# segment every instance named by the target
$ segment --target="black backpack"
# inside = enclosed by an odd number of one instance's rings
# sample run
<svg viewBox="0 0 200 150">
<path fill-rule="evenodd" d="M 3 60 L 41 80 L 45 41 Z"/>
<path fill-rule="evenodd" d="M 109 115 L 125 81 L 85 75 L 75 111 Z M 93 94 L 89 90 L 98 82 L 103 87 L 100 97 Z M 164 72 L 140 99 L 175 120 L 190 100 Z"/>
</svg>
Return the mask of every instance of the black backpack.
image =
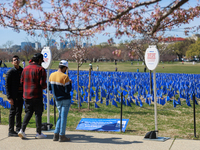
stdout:
<svg viewBox="0 0 200 150">
<path fill-rule="evenodd" d="M 53 124 L 49 123 L 42 123 L 41 128 L 41 130 L 46 131 L 48 131 L 48 125 L 50 125 L 50 130 L 53 126 Z"/>
<path fill-rule="evenodd" d="M 144 138 L 154 139 L 158 138 L 156 136 L 156 132 L 159 132 L 157 131 L 151 131 L 147 133 L 146 134 Z"/>
</svg>

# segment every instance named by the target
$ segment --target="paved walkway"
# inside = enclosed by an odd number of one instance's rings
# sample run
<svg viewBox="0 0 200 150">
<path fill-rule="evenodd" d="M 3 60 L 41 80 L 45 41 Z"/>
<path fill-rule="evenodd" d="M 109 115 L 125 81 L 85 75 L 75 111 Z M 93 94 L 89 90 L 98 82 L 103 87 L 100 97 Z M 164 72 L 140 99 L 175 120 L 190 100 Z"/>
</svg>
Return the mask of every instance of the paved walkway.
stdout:
<svg viewBox="0 0 200 150">
<path fill-rule="evenodd" d="M 69 131 L 66 132 L 67 136 L 71 138 L 71 142 L 55 142 L 51 139 L 53 139 L 53 132 L 42 132 L 47 135 L 47 139 L 35 139 L 35 128 L 27 128 L 26 131 L 27 139 L 22 140 L 21 138 L 17 137 L 8 137 L 8 125 L 0 125 L 0 150 L 60 150 L 64 149 L 73 150 L 81 150 L 79 149 L 86 150 L 169 150 L 171 146 L 171 150 L 200 150 L 200 140 L 188 140 L 176 139 L 174 142 L 174 139 L 170 139 L 164 142 L 145 140 L 144 141 L 143 136 L 124 135 L 116 134 L 91 132 Z"/>
</svg>

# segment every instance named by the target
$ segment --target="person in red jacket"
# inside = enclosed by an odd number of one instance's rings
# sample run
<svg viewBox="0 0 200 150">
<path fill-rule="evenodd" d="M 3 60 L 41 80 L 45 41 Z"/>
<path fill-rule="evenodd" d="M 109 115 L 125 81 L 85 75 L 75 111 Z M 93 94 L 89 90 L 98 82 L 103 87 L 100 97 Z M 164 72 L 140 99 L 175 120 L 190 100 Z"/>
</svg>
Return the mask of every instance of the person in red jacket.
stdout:
<svg viewBox="0 0 200 150">
<path fill-rule="evenodd" d="M 43 109 L 43 89 L 46 89 L 47 86 L 46 81 L 46 73 L 45 69 L 41 66 L 41 64 L 43 61 L 43 55 L 40 53 L 36 53 L 31 60 L 32 60 L 29 64 L 29 65 L 25 67 L 22 73 L 21 78 L 21 82 L 23 85 L 23 96 L 25 103 L 25 112 L 26 114 L 23 121 L 21 130 L 20 131 L 18 134 L 18 136 L 22 138 L 26 138 L 25 131 L 26 127 L 34 112 L 35 112 L 36 124 L 36 131 L 37 133 L 35 138 L 46 138 L 46 134 L 45 136 L 42 132 L 41 134 L 41 124 Z"/>
</svg>

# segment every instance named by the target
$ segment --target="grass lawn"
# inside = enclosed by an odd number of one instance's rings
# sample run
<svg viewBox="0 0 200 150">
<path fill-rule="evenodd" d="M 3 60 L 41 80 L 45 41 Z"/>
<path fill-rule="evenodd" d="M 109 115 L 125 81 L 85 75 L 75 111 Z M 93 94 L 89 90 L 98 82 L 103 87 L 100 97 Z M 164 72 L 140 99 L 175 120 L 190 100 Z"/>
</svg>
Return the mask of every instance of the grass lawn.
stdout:
<svg viewBox="0 0 200 150">
<path fill-rule="evenodd" d="M 193 113 L 193 108 L 187 106 L 185 100 L 181 99 L 182 105 L 175 108 L 173 108 L 173 102 L 167 102 L 164 106 L 157 104 L 158 114 L 158 129 L 159 131 L 158 136 L 162 136 L 174 138 L 175 137 L 181 138 L 194 139 L 194 134 Z M 154 120 L 154 106 L 152 103 L 149 107 L 145 102 L 142 108 L 132 104 L 133 107 L 123 106 L 123 118 L 129 120 L 125 133 L 114 133 L 117 134 L 122 134 L 139 135 L 144 136 L 147 132 L 155 129 Z M 90 103 L 90 110 L 87 109 L 87 103 L 82 103 L 83 107 L 79 111 L 76 103 L 72 105 L 69 112 L 67 126 L 67 130 L 75 130 L 81 118 L 120 118 L 120 105 L 118 102 L 118 108 L 110 104 L 107 107 L 105 104 L 105 98 L 103 104 L 98 104 L 101 108 L 94 108 L 94 103 Z M 196 64 L 194 65 L 190 63 L 184 63 L 182 66 L 182 63 L 177 62 L 175 63 L 160 63 L 157 68 L 155 72 L 166 73 L 177 73 L 200 74 L 200 64 Z M 118 71 L 131 72 L 136 72 L 138 67 L 142 73 L 144 69 L 144 65 L 143 64 L 135 62 L 131 66 L 131 62 L 117 62 Z M 99 63 L 93 63 L 93 70 L 96 70 L 96 66 L 99 65 L 100 71 L 114 71 L 116 66 L 113 62 L 103 62 Z M 197 137 L 195 139 L 199 139 L 200 133 L 200 106 L 196 104 L 196 129 Z M 8 124 L 9 110 L 4 108 L 0 107 L 1 111 L 1 124 Z M 54 122 L 53 113 L 53 105 L 50 108 L 50 122 L 53 123 Z M 76 70 L 76 63 L 69 62 L 69 70 Z M 80 70 L 89 70 L 89 63 L 85 63 L 81 66 Z M 34 115 L 29 123 L 28 127 L 35 127 L 35 120 Z M 43 122 L 47 122 L 47 111 L 44 111 L 43 118 Z M 51 69 L 57 69 L 58 62 L 54 62 Z M 6 99 L 5 95 L 0 95 L 5 99 Z M 25 114 L 23 111 L 23 118 Z M 199 105 L 200 103 L 199 99 L 198 101 Z M 191 100 L 191 106 L 193 104 Z"/>
<path fill-rule="evenodd" d="M 164 63 L 159 63 L 158 67 L 156 68 L 156 72 L 161 73 L 177 73 L 196 74 L 200 74 L 200 63 L 195 63 L 197 64 L 193 65 L 192 62 L 184 62 L 184 64 L 183 64 L 180 62 L 173 62 L 175 63 L 170 62 L 166 62 Z M 115 71 L 116 66 L 117 67 L 119 72 L 136 72 L 136 71 L 138 67 L 140 72 L 144 72 L 144 65 L 142 65 L 142 62 L 133 61 L 133 65 L 132 66 L 130 61 L 127 62 L 117 62 L 117 65 L 114 64 L 114 62 L 104 62 L 92 63 L 93 65 L 93 71 L 96 71 L 97 64 L 99 66 L 99 70 L 102 71 Z M 77 70 L 77 63 L 75 62 L 69 62 L 69 69 L 72 70 Z M 83 64 L 80 68 L 80 70 L 89 70 L 89 62 L 85 63 L 83 63 Z M 50 69 L 57 69 L 58 67 L 59 61 L 52 61 L 52 65 Z M 12 66 L 11 62 L 7 62 L 6 64 L 8 67 L 12 67 Z M 28 62 L 26 62 L 26 65 L 28 65 Z M 148 68 L 147 71 L 149 71 Z M 21 65 L 22 67 L 22 64 Z"/>
</svg>

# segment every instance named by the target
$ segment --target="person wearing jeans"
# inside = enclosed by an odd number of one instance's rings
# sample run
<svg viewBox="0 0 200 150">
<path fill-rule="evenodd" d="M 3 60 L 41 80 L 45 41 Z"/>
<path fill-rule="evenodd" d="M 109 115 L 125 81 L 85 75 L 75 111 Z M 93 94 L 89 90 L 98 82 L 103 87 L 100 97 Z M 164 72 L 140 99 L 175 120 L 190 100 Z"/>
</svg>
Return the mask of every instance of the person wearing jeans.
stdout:
<svg viewBox="0 0 200 150">
<path fill-rule="evenodd" d="M 67 100 L 57 101 L 56 100 L 56 104 L 59 114 L 59 116 L 56 124 L 55 133 L 59 134 L 58 133 L 60 134 L 58 135 L 65 135 L 66 126 L 67 122 L 67 117 L 71 103 L 71 100 L 69 99 L 65 99 Z"/>
<path fill-rule="evenodd" d="M 57 121 L 56 126 L 54 133 L 53 141 L 65 142 L 70 141 L 70 138 L 68 138 L 65 136 L 65 132 L 67 123 L 67 117 L 71 103 L 71 99 L 70 92 L 72 88 L 72 82 L 68 75 L 65 74 L 65 73 L 68 68 L 68 62 L 64 60 L 61 60 L 59 64 L 59 68 L 57 72 L 52 73 L 49 78 L 49 90 L 51 90 L 54 96 L 55 102 L 56 100 L 56 104 L 59 114 L 59 116 Z"/>
</svg>

